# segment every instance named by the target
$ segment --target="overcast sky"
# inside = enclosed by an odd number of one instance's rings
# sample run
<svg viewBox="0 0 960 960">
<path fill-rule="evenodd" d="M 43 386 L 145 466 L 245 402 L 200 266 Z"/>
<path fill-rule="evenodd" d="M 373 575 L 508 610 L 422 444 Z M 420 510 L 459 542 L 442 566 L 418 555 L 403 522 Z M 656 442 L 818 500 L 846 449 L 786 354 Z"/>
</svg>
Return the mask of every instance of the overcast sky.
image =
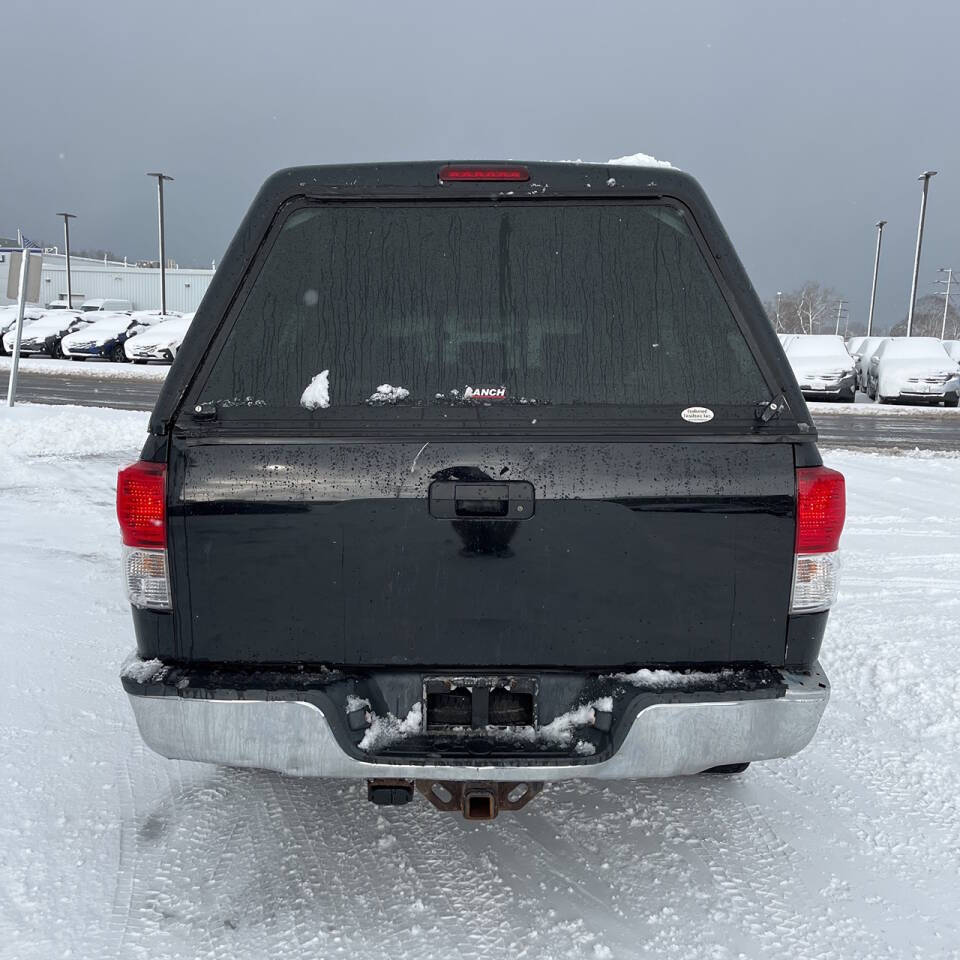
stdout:
<svg viewBox="0 0 960 960">
<path fill-rule="evenodd" d="M 931 185 L 920 292 L 933 292 L 937 266 L 960 266 L 960 121 L 957 101 L 960 4 L 955 0 L 781 3 L 776 0 L 671 0 L 667 3 L 495 2 L 491 0 L 371 3 L 315 0 L 165 0 L 148 4 L 135 0 L 3 0 L 0 40 L 6 95 L 0 154 L 0 233 L 59 242 L 58 210 L 75 212 L 72 240 L 77 247 L 108 248 L 132 259 L 156 257 L 155 188 L 144 172 L 161 169 L 177 179 L 167 190 L 167 252 L 182 263 L 200 264 L 219 259 L 258 185 L 274 169 L 300 163 L 446 158 L 606 159 L 643 150 L 697 175 L 718 209 L 762 298 L 815 279 L 849 296 L 852 318 L 866 318 L 877 220 L 887 218 L 879 295 L 879 325 L 891 325 L 906 312 L 920 195 L 916 176 L 929 167 L 941 171 Z"/>
</svg>

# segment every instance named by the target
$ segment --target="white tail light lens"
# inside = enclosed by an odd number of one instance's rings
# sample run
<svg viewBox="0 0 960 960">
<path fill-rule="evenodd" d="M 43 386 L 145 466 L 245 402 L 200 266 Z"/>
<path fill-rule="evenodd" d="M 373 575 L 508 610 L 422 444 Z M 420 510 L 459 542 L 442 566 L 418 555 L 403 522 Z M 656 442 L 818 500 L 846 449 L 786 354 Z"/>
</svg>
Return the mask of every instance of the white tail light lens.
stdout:
<svg viewBox="0 0 960 960">
<path fill-rule="evenodd" d="M 140 608 L 159 610 L 170 610 L 171 606 L 167 554 L 166 549 L 154 549 L 124 545 L 122 558 L 124 583 L 130 604 Z"/>
<path fill-rule="evenodd" d="M 839 555 L 835 552 L 810 555 L 795 555 L 794 573 L 791 603 L 791 613 L 797 614 L 818 612 L 828 609 L 836 600 L 838 591 L 840 564 Z"/>
</svg>

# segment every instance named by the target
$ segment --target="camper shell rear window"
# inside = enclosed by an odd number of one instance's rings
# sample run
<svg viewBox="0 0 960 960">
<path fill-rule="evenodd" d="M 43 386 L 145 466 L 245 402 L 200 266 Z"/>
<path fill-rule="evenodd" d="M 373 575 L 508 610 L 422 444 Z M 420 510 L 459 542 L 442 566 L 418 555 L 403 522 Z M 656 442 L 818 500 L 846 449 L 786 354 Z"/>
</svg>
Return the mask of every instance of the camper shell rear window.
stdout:
<svg viewBox="0 0 960 960">
<path fill-rule="evenodd" d="M 384 419 L 466 415 L 474 419 L 536 416 L 601 419 L 656 416 L 697 405 L 747 419 L 771 395 L 686 209 L 667 201 L 465 200 L 461 201 L 304 203 L 281 216 L 200 376 L 196 403 L 211 405 L 225 418 Z"/>
</svg>

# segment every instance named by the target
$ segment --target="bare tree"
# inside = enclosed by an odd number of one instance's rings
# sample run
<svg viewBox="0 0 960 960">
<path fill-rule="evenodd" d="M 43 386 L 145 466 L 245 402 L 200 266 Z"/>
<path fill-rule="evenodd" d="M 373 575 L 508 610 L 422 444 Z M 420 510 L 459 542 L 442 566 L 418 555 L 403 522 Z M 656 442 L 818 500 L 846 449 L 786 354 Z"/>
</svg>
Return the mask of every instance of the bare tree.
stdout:
<svg viewBox="0 0 960 960">
<path fill-rule="evenodd" d="M 798 290 L 781 294 L 779 301 L 779 320 L 776 300 L 767 300 L 764 305 L 771 322 L 779 333 L 795 333 L 808 334 L 833 333 L 835 328 L 835 313 L 840 296 L 834 289 L 812 282 L 807 282 Z"/>
<path fill-rule="evenodd" d="M 915 310 L 912 331 L 912 336 L 927 336 L 939 338 L 943 324 L 943 313 L 944 305 L 943 294 L 929 294 L 918 299 Z M 948 309 L 944 339 L 960 339 L 960 312 L 955 305 L 952 296 Z M 906 317 L 890 330 L 890 336 L 904 336 L 906 332 Z"/>
</svg>

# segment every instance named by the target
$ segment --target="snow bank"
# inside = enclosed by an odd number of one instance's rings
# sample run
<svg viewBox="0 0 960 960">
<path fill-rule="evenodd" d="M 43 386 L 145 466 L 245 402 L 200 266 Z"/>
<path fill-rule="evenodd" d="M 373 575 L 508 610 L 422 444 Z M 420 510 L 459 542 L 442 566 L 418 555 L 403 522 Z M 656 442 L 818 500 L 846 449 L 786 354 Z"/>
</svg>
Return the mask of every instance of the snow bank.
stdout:
<svg viewBox="0 0 960 960">
<path fill-rule="evenodd" d="M 137 454 L 146 439 L 149 413 L 96 407 L 18 403 L 11 409 L 4 402 L 0 404 L 0 457 L 18 458 L 31 457 L 54 457 L 73 458 L 120 452 Z"/>
<path fill-rule="evenodd" d="M 312 378 L 302 395 L 300 402 L 302 406 L 309 410 L 320 408 L 326 409 L 330 406 L 329 395 L 329 370 L 324 370 Z"/>
<path fill-rule="evenodd" d="M 145 365 L 86 360 L 82 362 L 41 358 L 21 357 L 19 366 L 20 372 L 61 376 L 66 375 L 107 379 L 138 379 L 156 381 L 163 381 L 169 373 L 170 365 Z M 12 366 L 12 357 L 2 356 L 0 360 L 0 371 L 9 371 Z"/>
<path fill-rule="evenodd" d="M 913 404 L 880 404 L 872 402 L 838 403 L 819 401 L 807 401 L 807 406 L 812 414 L 836 414 L 863 416 L 882 416 L 893 415 L 912 416 L 916 415 L 956 417 L 960 416 L 960 408 L 951 408 Z"/>
</svg>

